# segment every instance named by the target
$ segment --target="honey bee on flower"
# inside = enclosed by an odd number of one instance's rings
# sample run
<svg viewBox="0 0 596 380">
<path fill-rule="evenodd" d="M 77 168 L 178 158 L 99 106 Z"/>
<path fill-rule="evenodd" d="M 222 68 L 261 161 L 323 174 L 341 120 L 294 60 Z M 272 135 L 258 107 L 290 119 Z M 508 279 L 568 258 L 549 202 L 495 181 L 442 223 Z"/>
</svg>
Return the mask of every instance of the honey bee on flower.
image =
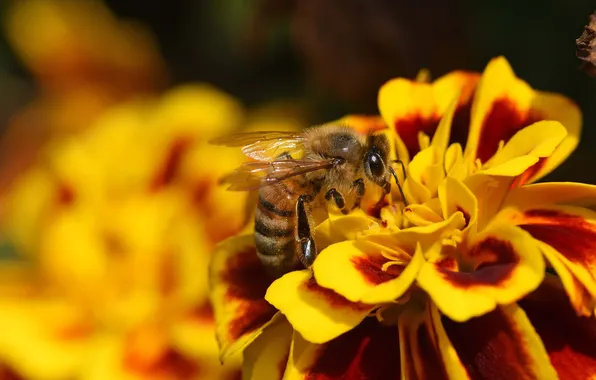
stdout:
<svg viewBox="0 0 596 380">
<path fill-rule="evenodd" d="M 211 143 L 230 146 L 241 146 L 244 154 L 259 161 L 246 163 L 224 178 L 231 190 L 259 190 L 258 205 L 255 215 L 255 242 L 258 256 L 268 272 L 277 277 L 298 268 L 300 264 L 309 269 L 318 253 L 316 244 L 311 232 L 314 228 L 313 211 L 325 210 L 327 202 L 332 202 L 342 214 L 346 214 L 359 207 L 368 187 L 376 186 L 383 192 L 379 204 L 391 190 L 390 181 L 393 177 L 401 192 L 398 177 L 389 160 L 390 147 L 388 137 L 382 134 L 365 134 L 341 125 L 328 125 L 309 129 L 302 133 L 290 132 L 252 132 L 233 135 L 215 139 Z M 296 154 L 302 158 L 295 159 Z"/>
</svg>

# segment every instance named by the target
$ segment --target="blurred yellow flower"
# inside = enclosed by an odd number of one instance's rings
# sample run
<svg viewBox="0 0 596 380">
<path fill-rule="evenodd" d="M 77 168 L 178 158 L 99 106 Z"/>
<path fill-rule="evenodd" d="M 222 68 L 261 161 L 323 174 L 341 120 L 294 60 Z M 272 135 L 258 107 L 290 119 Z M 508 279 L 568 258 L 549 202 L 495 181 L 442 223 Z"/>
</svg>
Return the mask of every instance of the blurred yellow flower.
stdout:
<svg viewBox="0 0 596 380">
<path fill-rule="evenodd" d="M 1 165 L 0 170 L 0 184 L 4 189 L 11 179 L 31 163 L 41 147 L 52 135 L 75 132 L 88 126 L 110 106 L 141 95 L 153 94 L 165 87 L 167 80 L 166 69 L 153 38 L 142 25 L 117 19 L 103 3 L 95 0 L 85 1 L 72 0 L 56 1 L 33 0 L 12 2 L 7 6 L 4 23 L 7 38 L 13 49 L 33 75 L 39 91 L 34 100 L 10 118 L 0 143 Z"/>
<path fill-rule="evenodd" d="M 274 280 L 266 274 L 256 254 L 253 236 L 245 232 L 220 243 L 211 261 L 210 284 L 222 360 L 244 352 L 243 374 L 246 379 L 382 379 L 559 378 L 592 379 L 596 373 L 596 351 L 589 344 L 596 336 L 596 322 L 580 315 L 593 315 L 596 298 L 594 252 L 596 241 L 596 216 L 590 208 L 596 206 L 596 186 L 568 183 L 529 184 L 556 168 L 576 148 L 581 128 L 581 113 L 571 101 L 559 95 L 535 91 L 514 75 L 505 58 L 493 59 L 482 74 L 454 72 L 432 83 L 395 79 L 382 86 L 379 95 L 380 117 L 348 116 L 340 122 L 359 130 L 380 130 L 396 140 L 395 148 L 406 169 L 407 179 L 400 174 L 406 199 L 394 189 L 382 208 L 361 208 L 346 216 L 329 213 L 329 217 L 315 228 L 315 238 L 320 252 L 311 269 L 296 270 Z M 548 266 L 558 275 L 544 273 Z"/>
<path fill-rule="evenodd" d="M 25 64 L 37 77 L 44 91 L 63 92 L 83 87 L 94 87 L 93 93 L 97 96 L 102 96 L 100 89 L 109 90 L 105 95 L 117 95 L 134 94 L 158 88 L 165 78 L 165 68 L 154 41 L 145 28 L 135 22 L 118 20 L 100 0 L 81 1 L 73 0 L 55 1 L 33 0 L 13 2 L 8 9 L 6 19 L 6 30 L 9 41 Z"/>
<path fill-rule="evenodd" d="M 172 89 L 159 98 L 138 99 L 111 108 L 78 135 L 52 139 L 37 164 L 17 179 L 3 200 L 2 232 L 23 256 L 23 269 L 3 277 L 0 292 L 0 362 L 21 377 L 35 379 L 186 379 L 231 378 L 238 373 L 234 362 L 221 367 L 219 363 L 207 283 L 207 270 L 210 253 L 217 242 L 240 231 L 247 222 L 246 206 L 247 193 L 230 194 L 218 185 L 219 178 L 245 160 L 240 153 L 223 152 L 206 144 L 208 139 L 238 129 L 244 122 L 244 109 L 235 100 L 208 85 L 187 85 Z"/>
</svg>

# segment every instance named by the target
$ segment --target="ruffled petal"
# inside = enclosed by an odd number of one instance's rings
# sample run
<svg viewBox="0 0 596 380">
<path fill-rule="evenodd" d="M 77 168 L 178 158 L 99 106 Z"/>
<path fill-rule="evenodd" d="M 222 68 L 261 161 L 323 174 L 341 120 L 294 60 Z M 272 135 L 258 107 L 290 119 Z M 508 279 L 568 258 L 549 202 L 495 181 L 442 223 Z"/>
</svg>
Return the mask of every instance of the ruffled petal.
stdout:
<svg viewBox="0 0 596 380">
<path fill-rule="evenodd" d="M 285 319 L 281 319 L 276 323 L 272 324 L 262 331 L 264 332 L 256 339 L 244 350 L 243 373 L 243 379 L 249 380 L 274 379 L 282 380 L 290 352 L 293 330 L 290 324 Z"/>
<path fill-rule="evenodd" d="M 387 125 L 396 129 L 399 136 L 398 143 L 398 152 L 402 160 L 408 163 L 420 149 L 418 141 L 419 131 L 431 137 L 435 132 L 441 119 L 455 99 L 459 96 L 459 100 L 451 128 L 451 141 L 465 142 L 469 123 L 470 101 L 474 90 L 479 79 L 479 75 L 475 73 L 455 71 L 440 78 L 432 84 L 412 81 L 402 78 L 393 79 L 383 85 L 379 92 L 378 101 L 379 110 Z"/>
<path fill-rule="evenodd" d="M 429 203 L 437 199 L 435 198 L 424 204 L 413 204 L 406 207 L 403 211 L 404 216 L 412 225 L 417 226 L 425 226 L 440 222 L 444 220 L 443 217 L 434 210 Z"/>
<path fill-rule="evenodd" d="M 560 276 L 574 306 L 579 313 L 590 316 L 593 312 L 596 301 L 596 257 L 593 253 L 596 249 L 596 212 L 588 209 L 574 206 L 543 206 L 522 210 L 509 209 L 504 211 L 497 216 L 510 221 L 529 233 L 532 237 L 545 244 L 540 244 L 540 248 L 550 263 Z"/>
<path fill-rule="evenodd" d="M 418 278 L 418 283 L 431 297 L 443 314 L 456 321 L 465 321 L 473 317 L 484 314 L 494 309 L 499 305 L 508 304 L 514 302 L 535 289 L 543 279 L 545 266 L 541 253 L 529 234 L 513 226 L 505 224 L 498 224 L 490 227 L 478 234 L 470 244 L 468 249 L 452 252 L 422 265 Z M 459 263 L 454 260 L 459 256 Z"/>
<path fill-rule="evenodd" d="M 265 299 L 283 313 L 296 331 L 297 331 L 307 340 L 314 343 L 325 343 L 354 328 L 373 310 L 374 305 L 352 302 L 331 290 L 318 285 L 309 270 L 289 272 L 273 282 L 267 291 Z"/>
<path fill-rule="evenodd" d="M 443 153 L 439 152 L 436 148 L 431 146 L 419 152 L 413 159 L 408 168 L 409 175 L 405 182 L 406 198 L 413 203 L 422 203 L 428 201 L 431 196 L 435 195 L 440 182 L 444 179 L 445 175 L 442 159 Z M 418 188 L 423 187 L 427 190 L 421 194 L 417 194 Z M 415 187 L 412 186 L 412 182 L 416 183 Z"/>
<path fill-rule="evenodd" d="M 492 176 L 479 173 L 475 173 L 463 180 L 463 182 L 476 198 L 478 206 L 478 230 L 483 230 L 485 227 L 502 208 L 502 205 L 509 192 L 513 179 L 514 178 L 501 176 Z"/>
<path fill-rule="evenodd" d="M 380 230 L 381 226 L 377 220 L 363 212 L 361 209 L 356 209 L 348 215 L 329 213 L 329 217 L 317 226 L 315 230 L 316 242 L 319 252 L 325 251 L 323 250 L 332 244 L 348 240 L 354 240 L 363 231 L 369 231 Z"/>
<path fill-rule="evenodd" d="M 522 309 L 514 303 L 506 306 L 502 306 L 487 314 L 474 318 L 462 323 L 455 322 L 445 317 L 441 321 L 447 338 L 455 350 L 469 377 L 473 379 L 488 379 L 496 377 L 506 379 L 557 379 L 557 375 L 549 360 L 547 353 L 542 343 Z"/>
<path fill-rule="evenodd" d="M 462 231 L 466 232 L 471 227 L 476 227 L 478 216 L 478 203 L 476 197 L 464 183 L 452 177 L 447 177 L 444 182 L 442 182 L 438 189 L 438 195 L 440 202 L 443 215 L 443 218 L 447 219 L 456 212 L 461 212 L 465 220 L 465 227 Z"/>
<path fill-rule="evenodd" d="M 422 250 L 419 248 L 410 260 L 400 263 L 392 263 L 388 257 L 397 256 L 396 252 L 384 247 L 364 244 L 356 241 L 348 241 L 332 245 L 320 253 L 313 266 L 313 270 L 317 283 L 324 288 L 331 289 L 352 302 L 360 302 L 373 305 L 379 303 L 393 301 L 402 296 L 413 283 L 424 260 Z"/>
<path fill-rule="evenodd" d="M 518 181 L 517 185 L 521 186 L 529 174 L 528 171 L 534 165 L 539 162 L 544 163 L 548 162 L 548 158 L 563 140 L 567 134 L 566 130 L 559 122 L 553 121 L 540 121 L 518 131 L 496 154 L 489 159 L 480 171 L 480 173 L 494 175 L 517 176 L 523 177 Z"/>
<path fill-rule="evenodd" d="M 520 302 L 520 306 L 525 310 L 527 316 L 543 343 L 550 358 L 550 361 L 561 379 L 593 379 L 596 375 L 596 347 L 593 343 L 596 339 L 596 322 L 593 318 L 579 317 L 570 305 L 560 284 L 554 276 L 548 275 L 541 287 Z"/>
<path fill-rule="evenodd" d="M 308 342 L 297 333 L 294 334 L 290 356 L 285 374 L 284 380 L 307 380 L 360 379 L 401 379 L 399 339 L 397 326 L 384 326 L 373 318 L 367 318 L 355 328 L 331 341 L 321 345 Z"/>
<path fill-rule="evenodd" d="M 466 146 L 465 156 L 472 162 L 478 159 L 485 164 L 498 150 L 501 141 L 507 143 L 517 131 L 539 120 L 556 120 L 561 122 L 566 128 L 569 134 L 565 141 L 557 147 L 556 153 L 552 155 L 552 161 L 546 161 L 527 176 L 527 180 L 534 180 L 551 171 L 570 154 L 577 144 L 578 136 L 581 126 L 581 115 L 577 107 L 569 100 L 561 96 L 534 91 L 527 83 L 517 78 L 506 59 L 501 56 L 490 61 L 485 70 L 479 84 L 475 96 L 471 119 L 470 132 Z"/>
<path fill-rule="evenodd" d="M 526 173 L 527 178 L 524 183 L 530 183 L 536 181 L 550 173 L 569 157 L 578 145 L 582 127 L 582 115 L 578 105 L 571 100 L 561 95 L 552 93 L 542 92 L 537 92 L 532 107 L 537 110 L 536 112 L 544 115 L 544 119 L 557 120 L 566 128 L 567 132 L 565 139 L 559 144 L 554 152 L 546 159 L 542 160 L 541 165 Z"/>
<path fill-rule="evenodd" d="M 247 235 L 228 239 L 219 245 L 213 255 L 210 268 L 211 301 L 213 305 L 216 324 L 216 334 L 220 347 L 220 357 L 222 361 L 251 342 L 261 333 L 263 328 L 273 317 L 277 313 L 276 309 L 265 300 L 265 295 L 272 280 L 267 274 L 257 256 L 252 235 Z"/>
</svg>

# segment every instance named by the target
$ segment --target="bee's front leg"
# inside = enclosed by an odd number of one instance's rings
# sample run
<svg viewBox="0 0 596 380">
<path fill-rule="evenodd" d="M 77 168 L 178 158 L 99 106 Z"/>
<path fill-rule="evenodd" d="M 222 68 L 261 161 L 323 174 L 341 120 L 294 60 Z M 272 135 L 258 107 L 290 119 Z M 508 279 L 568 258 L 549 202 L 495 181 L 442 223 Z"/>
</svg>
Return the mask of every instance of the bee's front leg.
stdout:
<svg viewBox="0 0 596 380">
<path fill-rule="evenodd" d="M 303 265 L 308 268 L 312 265 L 317 255 L 317 249 L 313 238 L 312 238 L 310 222 L 308 217 L 307 204 L 313 201 L 313 197 L 309 195 L 301 195 L 298 199 L 296 206 L 296 218 L 297 234 L 296 239 L 299 245 L 299 258 Z"/>
<path fill-rule="evenodd" d="M 349 212 L 345 207 L 345 201 L 343 195 L 338 191 L 335 188 L 329 189 L 325 195 L 325 199 L 329 202 L 332 198 L 338 208 L 343 214 L 347 214 Z"/>
</svg>

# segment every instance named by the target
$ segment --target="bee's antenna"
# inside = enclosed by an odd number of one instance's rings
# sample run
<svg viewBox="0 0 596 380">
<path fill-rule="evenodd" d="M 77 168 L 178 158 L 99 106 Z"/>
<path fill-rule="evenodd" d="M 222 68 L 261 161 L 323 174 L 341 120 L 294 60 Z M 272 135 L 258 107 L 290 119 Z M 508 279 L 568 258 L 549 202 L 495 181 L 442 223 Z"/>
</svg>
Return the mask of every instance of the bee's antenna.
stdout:
<svg viewBox="0 0 596 380">
<path fill-rule="evenodd" d="M 392 163 L 399 163 L 402 168 L 403 175 L 405 180 L 407 175 L 406 174 L 406 169 L 405 165 L 402 160 L 397 159 L 395 160 L 391 160 Z"/>
<path fill-rule="evenodd" d="M 399 182 L 399 180 L 395 171 L 391 166 L 389 166 L 389 170 L 391 174 L 395 180 L 397 186 L 403 201 L 404 204 L 407 208 L 408 204 L 405 195 L 401 186 Z M 402 167 L 404 171 L 404 179 L 405 177 L 405 167 L 402 162 L 402 166 Z M 401 164 L 401 161 L 397 160 L 400 162 Z"/>
</svg>

